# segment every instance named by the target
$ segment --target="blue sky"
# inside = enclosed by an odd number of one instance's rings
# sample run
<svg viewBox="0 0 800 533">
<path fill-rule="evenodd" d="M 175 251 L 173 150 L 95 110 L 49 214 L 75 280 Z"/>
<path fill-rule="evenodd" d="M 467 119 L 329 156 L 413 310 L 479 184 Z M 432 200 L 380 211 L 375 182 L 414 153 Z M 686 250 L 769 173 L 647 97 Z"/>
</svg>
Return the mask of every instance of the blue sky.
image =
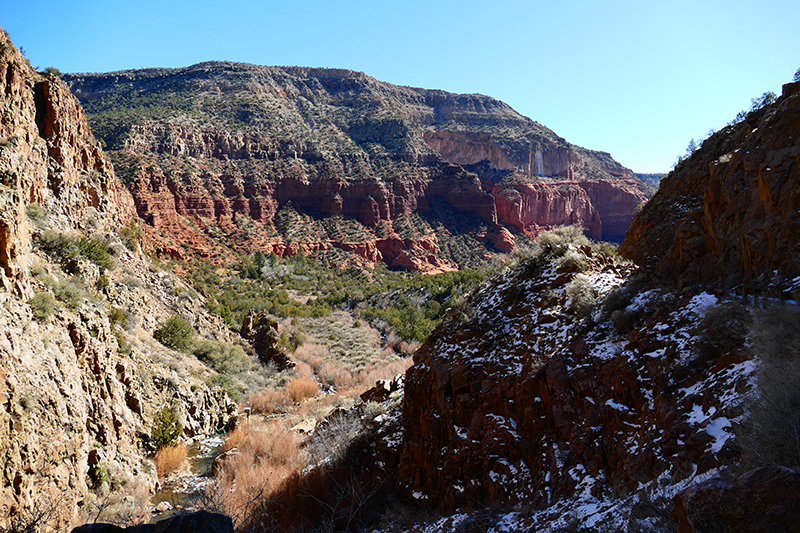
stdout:
<svg viewBox="0 0 800 533">
<path fill-rule="evenodd" d="M 0 0 L 0 24 L 36 67 L 54 66 L 64 72 L 95 72 L 152 67 L 181 67 L 208 60 L 229 60 L 265 65 L 292 65 L 345 68 L 362 71 L 384 82 L 464 93 L 482 93 L 499 99 L 575 144 L 611 153 L 619 162 L 638 172 L 668 171 L 692 138 L 703 138 L 711 128 L 718 129 L 765 91 L 779 91 L 800 67 L 800 3 L 795 0 L 729 1 L 675 0 L 670 2 L 565 0 L 545 2 L 512 0 L 478 1 L 409 0 L 404 2 L 358 1 L 189 1 Z"/>
</svg>

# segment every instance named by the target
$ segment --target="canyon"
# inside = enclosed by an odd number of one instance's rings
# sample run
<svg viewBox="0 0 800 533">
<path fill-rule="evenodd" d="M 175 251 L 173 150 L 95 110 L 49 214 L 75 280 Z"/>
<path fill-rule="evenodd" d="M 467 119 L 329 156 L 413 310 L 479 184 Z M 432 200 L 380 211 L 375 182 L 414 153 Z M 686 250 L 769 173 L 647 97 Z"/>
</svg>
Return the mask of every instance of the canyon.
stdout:
<svg viewBox="0 0 800 533">
<path fill-rule="evenodd" d="M 414 365 L 399 379 L 381 384 L 364 397 L 379 402 L 402 390 L 402 406 L 389 403 L 367 439 L 355 443 L 348 457 L 359 457 L 356 465 L 343 461 L 311 473 L 306 483 L 288 484 L 251 524 L 258 527 L 268 515 L 286 527 L 296 523 L 279 511 L 287 502 L 306 506 L 326 521 L 342 515 L 366 529 L 375 527 L 366 509 L 389 507 L 397 521 L 410 514 L 429 517 L 425 531 L 674 531 L 685 532 L 794 530 L 799 518 L 796 505 L 797 460 L 791 413 L 796 397 L 798 279 L 796 205 L 800 147 L 798 83 L 789 83 L 779 98 L 711 136 L 703 146 L 670 174 L 630 227 L 619 251 L 636 262 L 628 262 L 561 230 L 541 235 L 540 247 L 518 257 L 518 262 L 481 285 L 449 313 L 414 354 Z M 328 496 L 339 487 L 360 498 L 336 500 Z M 792 448 L 791 457 L 776 454 L 783 445 Z"/>
<path fill-rule="evenodd" d="M 515 249 L 517 237 L 534 238 L 539 232 L 563 224 L 581 224 L 592 238 L 620 241 L 637 207 L 653 191 L 608 154 L 574 146 L 545 127 L 521 115 L 502 102 L 480 95 L 465 95 L 390 85 L 361 73 L 343 70 L 269 67 L 211 61 L 182 69 L 153 69 L 102 74 L 71 74 L 63 77 L 86 109 L 94 130 L 104 142 L 120 176 L 132 192 L 139 217 L 147 222 L 155 252 L 179 258 L 187 254 L 176 243 L 191 243 L 192 254 L 221 261 L 233 249 L 249 253 L 259 250 L 284 255 L 302 251 L 320 256 L 334 248 L 352 253 L 366 266 L 382 260 L 392 267 L 435 273 L 469 265 L 449 251 L 451 240 L 464 233 L 471 237 L 472 258 Z M 345 239 L 338 230 L 343 224 L 356 227 Z M 288 214 L 302 217 L 288 225 L 280 223 Z M 408 231 L 408 220 L 415 220 L 416 231 Z M 144 107 L 158 112 L 131 113 Z"/>
<path fill-rule="evenodd" d="M 796 186 L 800 165 L 800 83 L 786 84 L 780 98 L 716 133 L 664 180 L 652 199 L 632 218 L 651 191 L 607 154 L 577 147 L 493 98 L 393 86 L 353 71 L 205 63 L 186 68 L 59 76 L 34 70 L 4 34 L 0 33 L 0 372 L 0 443 L 5 451 L 0 489 L 0 524 L 5 530 L 44 515 L 56 531 L 107 516 L 128 524 L 150 520 L 148 501 L 161 483 L 150 457 L 159 413 L 172 412 L 181 425 L 180 438 L 191 441 L 246 425 L 218 372 L 195 355 L 171 349 L 156 339 L 165 320 L 181 316 L 202 342 L 237 346 L 243 360 L 290 368 L 298 363 L 274 347 L 293 324 L 252 309 L 238 332 L 210 309 L 208 298 L 155 258 L 183 259 L 182 268 L 217 268 L 243 252 L 324 257 L 338 250 L 363 267 L 383 261 L 391 267 L 433 274 L 462 268 L 474 259 L 453 253 L 456 235 L 470 239 L 474 256 L 511 251 L 472 292 L 454 297 L 444 319 L 416 349 L 410 370 L 365 392 L 354 406 L 333 408 L 317 427 L 291 428 L 308 449 L 337 429 L 358 427 L 356 437 L 341 437 L 323 458 L 294 473 L 236 525 L 261 530 L 486 531 L 713 530 L 760 531 L 799 523 L 794 499 L 798 469 L 766 460 L 746 447 L 760 397 L 767 395 L 769 355 L 794 362 L 796 300 L 781 308 L 776 302 L 800 293 Z M 110 256 L 103 260 L 63 243 L 100 243 Z M 619 250 L 585 239 L 614 239 L 624 234 Z M 767 343 L 764 335 L 786 339 L 791 348 Z M 216 466 L 239 453 L 231 448 Z"/>
</svg>

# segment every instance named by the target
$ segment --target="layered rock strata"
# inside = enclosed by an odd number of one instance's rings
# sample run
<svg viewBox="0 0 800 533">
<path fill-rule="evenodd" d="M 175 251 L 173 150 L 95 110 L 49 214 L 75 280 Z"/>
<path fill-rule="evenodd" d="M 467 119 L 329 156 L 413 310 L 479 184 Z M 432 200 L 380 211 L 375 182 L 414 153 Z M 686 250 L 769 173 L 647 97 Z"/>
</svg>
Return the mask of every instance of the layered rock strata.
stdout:
<svg viewBox="0 0 800 533">
<path fill-rule="evenodd" d="M 291 243 L 301 243 L 304 250 L 346 249 L 359 255 L 366 264 L 384 259 L 395 267 L 435 272 L 457 267 L 445 252 L 448 238 L 463 232 L 486 233 L 499 239 L 480 239 L 492 251 L 514 247 L 501 228 L 530 235 L 562 223 L 581 223 L 594 238 L 615 238 L 622 234 L 635 206 L 646 197 L 646 187 L 607 154 L 573 146 L 543 126 L 519 114 L 502 102 L 481 95 L 462 95 L 390 85 L 356 72 L 322 69 L 263 67 L 230 63 L 205 63 L 183 69 L 135 71 L 66 77 L 109 147 L 136 201 L 138 215 L 152 225 L 156 251 L 179 257 L 184 254 L 174 242 L 187 242 L 202 257 L 221 257 L 229 245 L 250 251 L 258 249 L 292 253 Z M 383 258 L 370 252 L 382 238 L 406 243 L 410 239 L 395 224 L 404 216 L 419 215 L 435 228 L 434 204 L 475 216 L 474 229 L 445 224 L 450 237 L 440 232 L 435 239 L 436 252 L 426 256 L 407 250 L 414 260 Z M 296 236 L 280 223 L 282 211 L 290 208 L 320 220 L 339 217 L 360 224 L 361 238 L 344 242 L 337 234 L 338 221 L 321 233 Z M 464 169 L 482 163 L 498 173 L 527 185 L 513 187 L 521 199 L 497 198 L 495 185 Z M 118 101 L 139 102 L 160 110 L 158 118 L 131 119 L 116 112 Z"/>
</svg>

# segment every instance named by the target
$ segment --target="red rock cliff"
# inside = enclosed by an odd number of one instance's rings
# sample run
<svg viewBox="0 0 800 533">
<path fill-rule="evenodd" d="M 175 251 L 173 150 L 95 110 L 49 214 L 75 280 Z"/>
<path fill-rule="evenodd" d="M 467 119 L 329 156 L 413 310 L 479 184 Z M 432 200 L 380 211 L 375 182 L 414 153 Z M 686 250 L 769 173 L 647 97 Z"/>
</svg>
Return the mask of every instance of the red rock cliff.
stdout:
<svg viewBox="0 0 800 533">
<path fill-rule="evenodd" d="M 397 230 L 397 220 L 413 215 L 429 226 L 423 233 L 438 235 L 436 262 L 450 262 L 445 232 L 434 230 L 444 224 L 451 236 L 466 231 L 489 246 L 478 254 L 514 247 L 509 229 L 535 234 L 538 228 L 568 222 L 584 224 L 593 237 L 607 236 L 606 226 L 614 232 L 633 208 L 614 199 L 614 193 L 594 193 L 594 184 L 562 194 L 560 180 L 613 182 L 632 178 L 632 173 L 606 154 L 577 147 L 495 99 L 479 95 L 462 95 L 390 85 L 356 72 L 320 69 L 263 67 L 230 63 L 206 63 L 182 69 L 154 69 L 106 74 L 66 76 L 92 116 L 105 117 L 97 123 L 112 151 L 119 171 L 134 194 L 139 215 L 170 238 L 151 232 L 162 251 L 179 257 L 185 253 L 179 243 L 189 243 L 191 252 L 207 257 L 220 257 L 227 245 L 219 240 L 219 234 L 242 249 L 291 249 L 289 241 L 304 243 L 304 248 L 323 250 L 344 245 L 355 250 L 370 250 L 378 240 L 418 241 Z M 538 175 L 552 178 L 554 189 L 528 196 L 517 208 L 494 201 L 494 184 L 474 174 L 471 166 L 485 163 L 496 173 L 522 174 L 522 181 L 534 181 Z M 330 229 L 290 235 L 275 217 L 290 208 L 318 220 L 340 217 L 360 223 L 361 240 L 344 242 Z M 163 109 L 165 116 L 157 120 L 123 119 L 109 127 L 107 112 L 118 97 Z M 165 90 L 171 95 L 166 105 L 162 96 Z M 498 218 L 498 209 L 510 214 Z"/>
<path fill-rule="evenodd" d="M 752 282 L 763 276 L 772 277 L 776 274 L 787 281 L 800 275 L 800 111 L 800 82 L 784 85 L 782 96 L 774 103 L 758 111 L 751 112 L 744 121 L 720 130 L 703 143 L 702 147 L 663 180 L 657 193 L 634 220 L 620 249 L 621 254 L 666 276 L 696 281 L 719 282 L 731 286 Z"/>
</svg>

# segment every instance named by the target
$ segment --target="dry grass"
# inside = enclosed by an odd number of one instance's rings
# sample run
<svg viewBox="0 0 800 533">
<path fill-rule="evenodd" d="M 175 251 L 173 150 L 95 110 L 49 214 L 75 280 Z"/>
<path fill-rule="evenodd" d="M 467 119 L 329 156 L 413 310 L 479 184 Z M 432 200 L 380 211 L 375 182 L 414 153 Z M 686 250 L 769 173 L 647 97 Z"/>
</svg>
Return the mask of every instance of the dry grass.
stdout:
<svg viewBox="0 0 800 533">
<path fill-rule="evenodd" d="M 317 381 L 311 377 L 301 375 L 291 380 L 286 387 L 286 391 L 288 396 L 294 404 L 298 404 L 309 398 L 315 396 L 319 391 L 319 385 Z"/>
<path fill-rule="evenodd" d="M 238 526 L 263 499 L 267 498 L 292 474 L 302 471 L 307 462 L 300 450 L 300 440 L 282 421 L 265 422 L 261 421 L 249 421 L 242 424 L 230 434 L 222 449 L 225 454 L 216 469 L 214 483 L 210 486 L 206 495 L 209 502 L 205 505 L 231 516 Z"/>
<path fill-rule="evenodd" d="M 244 403 L 255 412 L 267 415 L 285 412 L 288 406 L 288 396 L 285 389 L 280 389 L 268 388 L 248 396 Z"/>
<path fill-rule="evenodd" d="M 400 358 L 415 348 L 399 341 L 387 344 L 383 351 L 379 347 L 379 338 L 374 330 L 354 323 L 348 315 L 341 314 L 327 323 L 328 329 L 316 330 L 317 336 L 299 345 L 293 355 L 296 366 L 279 381 L 275 380 L 271 386 L 249 395 L 244 403 L 256 414 L 230 434 L 222 450 L 224 454 L 215 466 L 215 479 L 207 491 L 205 507 L 231 516 L 238 527 L 260 507 L 264 505 L 292 480 L 304 479 L 304 470 L 344 450 L 359 436 L 362 429 L 360 418 L 348 420 L 353 425 L 342 426 L 343 420 L 318 424 L 338 407 L 351 407 L 359 401 L 358 395 L 381 379 L 390 379 L 407 370 L 413 362 L 410 357 Z M 314 439 L 301 448 L 303 436 L 289 428 L 307 421 L 315 423 Z M 342 355 L 348 344 L 359 336 L 369 344 L 369 349 L 360 348 Z M 258 413 L 273 417 L 269 422 L 260 417 Z M 321 387 L 327 394 L 320 394 Z"/>
<path fill-rule="evenodd" d="M 156 466 L 158 477 L 162 479 L 167 475 L 179 469 L 184 465 L 187 458 L 187 450 L 184 443 L 180 443 L 174 446 L 168 446 L 158 450 L 152 460 Z"/>
</svg>

